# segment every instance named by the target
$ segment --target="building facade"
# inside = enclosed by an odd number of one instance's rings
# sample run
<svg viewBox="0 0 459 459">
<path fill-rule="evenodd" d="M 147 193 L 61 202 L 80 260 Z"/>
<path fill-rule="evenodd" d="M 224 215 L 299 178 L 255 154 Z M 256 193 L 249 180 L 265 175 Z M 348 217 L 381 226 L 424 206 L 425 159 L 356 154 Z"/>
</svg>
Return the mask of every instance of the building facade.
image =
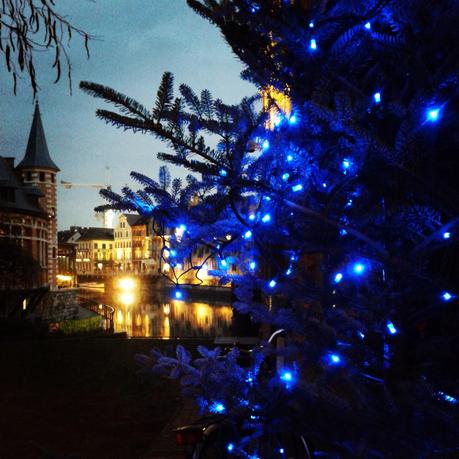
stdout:
<svg viewBox="0 0 459 459">
<path fill-rule="evenodd" d="M 24 157 L 15 168 L 13 157 L 0 157 L 0 237 L 12 240 L 37 262 L 40 267 L 40 275 L 36 282 L 40 286 L 48 285 L 52 288 L 56 287 L 57 266 L 58 262 L 57 253 L 57 173 L 60 171 L 50 156 L 47 145 L 38 104 L 36 104 L 32 124 Z"/>
<path fill-rule="evenodd" d="M 113 271 L 113 260 L 114 242 L 113 229 L 105 228 L 90 227 L 88 228 L 81 228 L 81 235 L 77 241 L 76 270 L 78 275 L 91 274 L 101 274 Z"/>
</svg>

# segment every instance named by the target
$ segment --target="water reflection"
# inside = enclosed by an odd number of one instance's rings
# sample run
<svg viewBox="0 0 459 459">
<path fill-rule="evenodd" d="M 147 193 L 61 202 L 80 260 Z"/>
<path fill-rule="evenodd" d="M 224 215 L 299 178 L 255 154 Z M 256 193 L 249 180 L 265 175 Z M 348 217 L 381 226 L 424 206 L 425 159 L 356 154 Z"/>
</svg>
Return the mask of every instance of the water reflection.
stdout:
<svg viewBox="0 0 459 459">
<path fill-rule="evenodd" d="M 114 321 L 115 332 L 124 332 L 133 337 L 159 337 L 163 338 L 188 337 L 211 337 L 229 335 L 233 312 L 231 307 L 226 304 L 172 300 L 170 296 L 157 291 L 152 292 L 141 289 L 126 291 L 117 290 L 111 293 L 99 293 L 99 300 L 111 305 L 115 308 Z"/>
</svg>

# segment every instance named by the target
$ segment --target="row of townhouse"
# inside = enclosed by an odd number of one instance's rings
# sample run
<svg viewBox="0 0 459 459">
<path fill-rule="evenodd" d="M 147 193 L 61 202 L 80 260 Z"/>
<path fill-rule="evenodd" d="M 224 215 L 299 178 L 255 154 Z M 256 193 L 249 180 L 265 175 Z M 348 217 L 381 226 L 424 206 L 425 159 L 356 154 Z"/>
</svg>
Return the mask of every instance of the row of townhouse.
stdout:
<svg viewBox="0 0 459 459">
<path fill-rule="evenodd" d="M 160 236 L 154 231 L 152 219 L 137 215 L 127 214 L 120 214 L 114 229 L 72 226 L 69 230 L 59 232 L 58 262 L 59 266 L 59 274 L 58 279 L 61 285 L 74 285 L 77 275 L 119 273 L 151 274 L 158 275 L 162 273 L 167 275 L 174 276 L 170 260 L 161 258 L 162 250 L 172 232 Z M 175 260 L 174 267 L 176 276 L 188 271 L 191 266 L 196 266 L 203 263 L 203 268 L 198 276 L 207 284 L 215 283 L 209 271 L 220 268 L 220 263 L 213 258 L 209 258 L 209 253 L 201 246 L 194 252 L 191 260 Z M 195 270 L 181 276 L 181 281 L 195 281 Z M 236 272 L 236 268 L 230 264 L 227 267 L 230 272 Z M 177 228 L 170 231 L 176 232 L 181 230 Z M 168 255 L 167 250 L 164 255 Z"/>
</svg>

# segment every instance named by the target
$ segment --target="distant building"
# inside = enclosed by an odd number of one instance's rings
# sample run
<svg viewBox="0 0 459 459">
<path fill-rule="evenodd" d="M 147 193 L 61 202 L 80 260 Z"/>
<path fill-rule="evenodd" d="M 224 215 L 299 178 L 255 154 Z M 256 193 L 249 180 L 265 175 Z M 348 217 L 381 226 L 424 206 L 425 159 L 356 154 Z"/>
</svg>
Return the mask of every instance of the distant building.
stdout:
<svg viewBox="0 0 459 459">
<path fill-rule="evenodd" d="M 56 175 L 60 171 L 50 157 L 47 145 L 38 104 L 36 105 L 24 159 L 15 167 L 13 157 L 0 157 L 0 237 L 12 239 L 23 249 L 25 253 L 31 255 L 40 265 L 39 279 L 33 281 L 33 285 L 48 285 L 52 288 L 56 287 L 57 263 L 57 210 Z"/>
<path fill-rule="evenodd" d="M 114 242 L 113 229 L 105 228 L 90 227 L 88 228 L 81 228 L 81 235 L 77 241 L 76 268 L 77 274 L 97 274 L 113 270 L 113 258 Z"/>
<path fill-rule="evenodd" d="M 74 286 L 77 282 L 76 255 L 77 257 L 77 242 L 81 235 L 81 228 L 71 227 L 71 230 L 58 231 L 58 263 L 57 286 Z"/>
<path fill-rule="evenodd" d="M 114 255 L 115 269 L 122 271 L 133 271 L 132 242 L 132 227 L 142 216 L 131 214 L 123 214 L 119 215 L 117 224 L 114 230 L 114 236 L 115 250 Z"/>
<path fill-rule="evenodd" d="M 132 263 L 134 271 L 142 273 L 151 273 L 158 263 L 153 257 L 152 248 L 152 238 L 154 237 L 152 225 L 153 225 L 153 220 L 148 217 L 141 216 L 131 225 L 132 235 Z"/>
</svg>

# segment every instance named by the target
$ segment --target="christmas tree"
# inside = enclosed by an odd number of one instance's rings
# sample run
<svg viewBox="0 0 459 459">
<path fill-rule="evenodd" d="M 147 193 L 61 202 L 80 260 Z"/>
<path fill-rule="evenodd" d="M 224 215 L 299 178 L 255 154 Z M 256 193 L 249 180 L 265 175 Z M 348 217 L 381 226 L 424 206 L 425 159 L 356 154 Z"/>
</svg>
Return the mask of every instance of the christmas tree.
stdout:
<svg viewBox="0 0 459 459">
<path fill-rule="evenodd" d="M 236 349 L 223 357 L 219 350 L 200 349 L 202 357 L 195 361 L 179 346 L 176 359 L 155 355 L 157 372 L 181 379 L 184 391 L 198 400 L 203 410 L 227 414 L 232 432 L 219 457 L 292 457 L 287 434 L 302 435 L 316 452 L 329 457 L 455 457 L 459 454 L 457 345 L 458 325 L 457 302 L 458 287 L 457 242 L 459 237 L 458 140 L 459 3 L 455 1 L 375 0 L 300 1 L 188 0 L 190 7 L 219 27 L 234 52 L 247 66 L 242 75 L 263 90 L 264 111 L 256 95 L 232 107 L 204 91 L 199 96 L 182 84 L 175 99 L 172 74 L 165 73 L 152 110 L 112 89 L 84 81 L 81 89 L 116 106 L 118 112 L 99 110 L 96 115 L 117 127 L 155 135 L 171 146 L 172 153 L 160 153 L 158 158 L 191 170 L 185 185 L 163 173 L 159 183 L 139 173 L 131 174 L 143 187 L 139 192 L 125 187 L 120 195 L 108 189 L 102 192 L 112 208 L 153 216 L 159 227 L 181 229 L 164 244 L 163 254 L 171 264 L 176 298 L 183 298 L 179 276 L 174 276 L 174 265 L 187 258 L 198 282 L 202 265 L 193 265 L 193 249 L 204 246 L 221 264 L 214 273 L 223 285 L 231 282 L 237 299 L 233 307 L 260 322 L 288 332 L 283 349 L 266 346 L 255 352 L 249 367 L 239 366 Z M 259 370 L 275 356 L 280 363 L 276 371 Z M 238 264 L 242 274 L 229 275 L 227 269 L 229 262 Z"/>
</svg>

